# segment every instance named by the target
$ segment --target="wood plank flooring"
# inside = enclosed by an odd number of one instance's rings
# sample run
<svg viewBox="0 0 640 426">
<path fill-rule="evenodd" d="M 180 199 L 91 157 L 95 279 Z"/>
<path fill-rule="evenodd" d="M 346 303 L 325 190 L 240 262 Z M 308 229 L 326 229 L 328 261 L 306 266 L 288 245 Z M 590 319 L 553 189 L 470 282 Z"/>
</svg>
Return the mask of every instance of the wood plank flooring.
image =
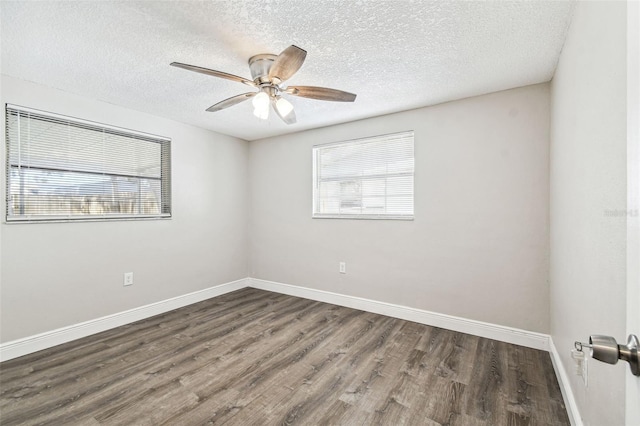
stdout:
<svg viewBox="0 0 640 426">
<path fill-rule="evenodd" d="M 0 425 L 208 425 L 215 424 L 248 425 L 569 425 L 568 418 L 549 355 L 545 352 L 329 304 L 253 289 L 245 289 L 0 364 Z"/>
</svg>

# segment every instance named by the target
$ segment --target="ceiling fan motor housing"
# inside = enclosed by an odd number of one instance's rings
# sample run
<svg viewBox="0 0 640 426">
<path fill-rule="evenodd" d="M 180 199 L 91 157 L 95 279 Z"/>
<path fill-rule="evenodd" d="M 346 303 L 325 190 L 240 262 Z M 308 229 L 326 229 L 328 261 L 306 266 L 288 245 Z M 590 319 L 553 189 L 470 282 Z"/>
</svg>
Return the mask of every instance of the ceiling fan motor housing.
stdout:
<svg viewBox="0 0 640 426">
<path fill-rule="evenodd" d="M 248 60 L 252 77 L 254 82 L 259 85 L 266 84 L 277 84 L 276 82 L 272 82 L 268 75 L 269 71 L 277 56 L 273 54 L 259 54 L 252 57 Z"/>
</svg>

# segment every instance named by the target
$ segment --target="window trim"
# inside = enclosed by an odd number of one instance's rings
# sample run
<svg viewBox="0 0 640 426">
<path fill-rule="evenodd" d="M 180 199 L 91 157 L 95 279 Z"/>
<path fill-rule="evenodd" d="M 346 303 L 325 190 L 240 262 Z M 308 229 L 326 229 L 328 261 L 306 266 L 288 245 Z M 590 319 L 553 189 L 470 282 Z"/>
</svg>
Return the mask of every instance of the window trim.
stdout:
<svg viewBox="0 0 640 426">
<path fill-rule="evenodd" d="M 172 139 L 168 137 L 88 120 L 75 117 L 8 103 L 5 103 L 4 115 L 5 127 L 4 137 L 5 143 L 5 162 L 4 167 L 5 185 L 5 195 L 4 218 L 3 223 L 8 224 L 62 223 L 120 221 L 143 220 L 164 220 L 171 219 L 173 210 L 172 195 L 172 186 L 171 145 Z M 8 110 L 18 111 L 22 113 L 32 114 L 56 120 L 66 121 L 77 124 L 81 127 L 88 127 L 96 131 L 107 130 L 112 134 L 150 139 L 158 143 L 168 143 L 169 161 L 168 192 L 167 196 L 170 207 L 170 213 L 146 214 L 113 214 L 68 216 L 70 215 L 48 215 L 44 217 L 32 216 L 23 216 L 17 217 L 9 216 L 8 206 L 10 194 L 10 182 L 8 170 L 12 167 L 10 163 L 10 146 L 8 138 L 7 115 Z M 161 209 L 165 200 L 161 200 Z"/>
<path fill-rule="evenodd" d="M 369 136 L 341 141 L 318 144 L 312 146 L 312 219 L 344 219 L 367 220 L 389 220 L 412 221 L 415 219 L 415 130 L 405 130 L 386 134 Z M 318 200 L 317 193 L 319 189 L 317 176 L 318 168 L 318 150 L 324 148 L 329 148 L 336 146 L 392 136 L 402 135 L 403 134 L 411 134 L 414 142 L 413 149 L 414 168 L 413 172 L 414 182 L 414 189 L 412 195 L 414 204 L 413 213 L 410 215 L 397 215 L 387 214 L 383 215 L 377 214 L 352 214 L 318 213 L 316 208 Z"/>
</svg>

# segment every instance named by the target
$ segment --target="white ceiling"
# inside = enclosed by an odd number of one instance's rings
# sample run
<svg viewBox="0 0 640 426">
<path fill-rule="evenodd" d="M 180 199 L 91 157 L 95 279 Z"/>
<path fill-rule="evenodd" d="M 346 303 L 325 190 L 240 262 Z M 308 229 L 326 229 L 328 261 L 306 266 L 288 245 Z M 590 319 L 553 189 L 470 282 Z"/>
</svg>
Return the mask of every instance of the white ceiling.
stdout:
<svg viewBox="0 0 640 426">
<path fill-rule="evenodd" d="M 550 80 L 553 75 L 572 14 L 573 1 L 487 1 L 357 0 L 169 1 L 37 1 L 0 1 L 1 27 L 1 73 L 70 92 L 250 140 L 365 118 Z M 247 58 L 258 53 L 278 53 L 293 43 L 309 52 L 302 68 L 287 82 L 292 85 L 314 85 L 340 89 L 358 94 L 355 103 L 326 102 L 289 96 L 297 114 L 297 124 L 287 126 L 273 113 L 267 122 L 253 116 L 251 101 L 211 114 L 204 109 L 223 99 L 252 90 L 242 84 L 168 66 L 173 60 L 214 69 L 250 78 Z"/>
</svg>

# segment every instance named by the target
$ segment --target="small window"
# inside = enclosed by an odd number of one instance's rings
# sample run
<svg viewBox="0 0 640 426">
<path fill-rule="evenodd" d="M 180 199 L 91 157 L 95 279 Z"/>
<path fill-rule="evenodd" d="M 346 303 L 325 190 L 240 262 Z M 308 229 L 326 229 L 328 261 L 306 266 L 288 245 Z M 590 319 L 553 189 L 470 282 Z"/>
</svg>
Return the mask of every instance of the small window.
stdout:
<svg viewBox="0 0 640 426">
<path fill-rule="evenodd" d="M 414 135 L 413 131 L 392 134 L 329 144 L 320 145 L 313 147 L 313 218 L 393 219 L 413 219 L 414 213 Z"/>
<path fill-rule="evenodd" d="M 158 218 L 171 216 L 170 139 L 7 104 L 6 109 L 6 181 L 7 187 L 6 222 L 19 222 L 69 220 L 95 220 L 137 218 Z"/>
</svg>

